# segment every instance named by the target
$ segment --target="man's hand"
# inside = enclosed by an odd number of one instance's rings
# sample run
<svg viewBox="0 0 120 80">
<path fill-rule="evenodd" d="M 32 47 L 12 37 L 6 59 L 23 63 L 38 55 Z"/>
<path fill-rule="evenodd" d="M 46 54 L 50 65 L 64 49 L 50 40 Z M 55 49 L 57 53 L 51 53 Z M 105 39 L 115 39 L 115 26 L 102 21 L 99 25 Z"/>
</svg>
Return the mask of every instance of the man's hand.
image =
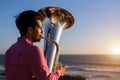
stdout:
<svg viewBox="0 0 120 80">
<path fill-rule="evenodd" d="M 60 70 L 61 74 L 61 76 L 63 76 L 66 70 L 66 68 L 63 64 L 59 63 L 56 69 L 59 70 Z"/>
</svg>

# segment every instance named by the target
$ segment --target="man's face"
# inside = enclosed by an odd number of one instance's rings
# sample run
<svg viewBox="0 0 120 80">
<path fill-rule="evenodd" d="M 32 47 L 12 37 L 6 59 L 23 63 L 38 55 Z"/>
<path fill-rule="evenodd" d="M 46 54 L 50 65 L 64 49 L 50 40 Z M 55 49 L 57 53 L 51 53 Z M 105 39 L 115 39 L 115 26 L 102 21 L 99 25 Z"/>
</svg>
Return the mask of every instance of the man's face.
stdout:
<svg viewBox="0 0 120 80">
<path fill-rule="evenodd" d="M 41 39 L 41 37 L 43 33 L 42 26 L 43 26 L 41 21 L 39 20 L 37 20 L 38 27 L 37 25 L 33 30 L 32 41 L 35 42 L 39 42 Z"/>
</svg>

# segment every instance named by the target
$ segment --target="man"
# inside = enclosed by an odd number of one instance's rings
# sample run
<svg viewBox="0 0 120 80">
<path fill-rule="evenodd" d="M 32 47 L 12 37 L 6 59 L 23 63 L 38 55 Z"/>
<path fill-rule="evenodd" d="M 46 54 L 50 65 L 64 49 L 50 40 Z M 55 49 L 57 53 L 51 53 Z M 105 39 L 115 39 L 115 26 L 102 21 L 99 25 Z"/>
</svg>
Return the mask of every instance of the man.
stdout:
<svg viewBox="0 0 120 80">
<path fill-rule="evenodd" d="M 41 38 L 41 36 L 43 32 L 42 28 L 42 24 L 41 19 L 38 13 L 34 11 L 30 10 L 22 12 L 18 17 L 17 15 L 16 21 L 16 25 L 20 33 L 20 37 L 19 37 L 17 42 L 10 47 L 7 51 L 5 55 L 6 62 L 5 63 L 6 79 L 9 80 L 58 80 L 61 75 L 64 74 L 66 68 L 61 65 L 58 66 L 56 71 L 51 73 L 48 68 L 44 54 L 42 50 L 37 46 L 33 45 L 33 42 L 39 42 Z"/>
</svg>

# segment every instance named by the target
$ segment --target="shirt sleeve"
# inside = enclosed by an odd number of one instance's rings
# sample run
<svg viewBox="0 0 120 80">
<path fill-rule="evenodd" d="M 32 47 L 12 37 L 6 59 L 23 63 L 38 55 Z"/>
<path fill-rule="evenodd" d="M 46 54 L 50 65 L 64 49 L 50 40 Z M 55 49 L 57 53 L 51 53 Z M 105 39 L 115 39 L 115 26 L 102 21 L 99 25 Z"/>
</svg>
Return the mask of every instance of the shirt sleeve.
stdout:
<svg viewBox="0 0 120 80">
<path fill-rule="evenodd" d="M 46 59 L 45 59 L 43 51 L 39 48 L 40 47 L 35 46 L 30 54 L 29 68 L 33 75 L 34 73 L 36 80 L 58 80 L 61 74 L 59 70 L 55 71 L 57 72 L 51 73 L 50 72 L 47 65 Z"/>
</svg>

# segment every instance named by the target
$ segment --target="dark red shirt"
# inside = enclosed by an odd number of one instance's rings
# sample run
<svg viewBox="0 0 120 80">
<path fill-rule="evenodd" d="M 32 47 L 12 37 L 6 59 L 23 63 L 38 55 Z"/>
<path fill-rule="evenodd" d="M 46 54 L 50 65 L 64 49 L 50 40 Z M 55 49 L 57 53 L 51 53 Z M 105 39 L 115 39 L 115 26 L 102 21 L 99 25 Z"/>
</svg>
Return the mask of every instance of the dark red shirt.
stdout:
<svg viewBox="0 0 120 80">
<path fill-rule="evenodd" d="M 33 42 L 30 40 L 24 37 L 20 37 L 17 42 L 10 47 L 7 51 L 5 55 L 6 63 L 5 61 L 5 66 L 6 76 L 7 80 L 58 80 L 58 78 L 59 78 L 61 74 L 59 70 L 53 73 L 50 73 L 49 69 L 48 68 L 46 60 L 44 56 L 44 54 L 40 47 L 33 45 Z"/>
</svg>

